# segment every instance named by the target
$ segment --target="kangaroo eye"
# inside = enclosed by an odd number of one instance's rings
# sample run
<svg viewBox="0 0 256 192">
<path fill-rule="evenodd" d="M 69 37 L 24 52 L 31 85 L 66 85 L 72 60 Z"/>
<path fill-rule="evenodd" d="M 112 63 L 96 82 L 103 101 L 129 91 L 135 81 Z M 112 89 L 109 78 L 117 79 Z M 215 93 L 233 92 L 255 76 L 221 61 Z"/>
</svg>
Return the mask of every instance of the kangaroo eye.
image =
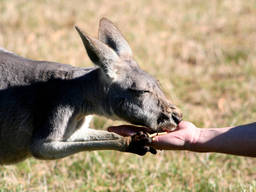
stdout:
<svg viewBox="0 0 256 192">
<path fill-rule="evenodd" d="M 151 91 L 147 90 L 142 90 L 130 88 L 127 90 L 133 93 L 133 94 L 137 94 L 140 95 L 145 93 L 149 93 Z"/>
</svg>

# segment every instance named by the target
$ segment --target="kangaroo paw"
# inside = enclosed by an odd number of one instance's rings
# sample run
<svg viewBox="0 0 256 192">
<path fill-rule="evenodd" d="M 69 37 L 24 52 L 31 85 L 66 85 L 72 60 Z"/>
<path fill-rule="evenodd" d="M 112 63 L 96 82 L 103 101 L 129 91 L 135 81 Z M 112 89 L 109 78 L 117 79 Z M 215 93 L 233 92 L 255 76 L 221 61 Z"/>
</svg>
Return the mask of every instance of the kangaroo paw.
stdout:
<svg viewBox="0 0 256 192">
<path fill-rule="evenodd" d="M 155 154 L 158 152 L 155 149 L 149 146 L 148 145 L 152 142 L 152 138 L 149 137 L 148 134 L 143 132 L 144 131 L 139 131 L 139 132 L 132 136 L 131 137 L 131 141 L 129 145 L 126 150 L 128 152 L 134 153 L 142 156 L 146 154 L 148 152 L 152 152 L 150 153 Z"/>
</svg>

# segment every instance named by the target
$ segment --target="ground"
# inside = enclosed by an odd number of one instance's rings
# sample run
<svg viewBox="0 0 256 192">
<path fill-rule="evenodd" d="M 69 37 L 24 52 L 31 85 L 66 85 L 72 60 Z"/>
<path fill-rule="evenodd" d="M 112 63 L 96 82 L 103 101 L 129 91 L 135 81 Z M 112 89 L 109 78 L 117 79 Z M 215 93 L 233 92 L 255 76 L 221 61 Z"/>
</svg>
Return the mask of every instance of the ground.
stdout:
<svg viewBox="0 0 256 192">
<path fill-rule="evenodd" d="M 24 0 L 0 0 L 0 46 L 26 57 L 34 59 L 55 61 L 80 66 L 91 66 L 80 39 L 73 26 L 78 25 L 90 34 L 97 37 L 98 23 L 101 17 L 107 17 L 117 24 L 127 38 L 133 50 L 136 59 L 142 68 L 157 78 L 166 94 L 181 108 L 184 114 L 184 119 L 191 121 L 199 127 L 219 127 L 237 125 L 255 121 L 256 115 L 256 18 L 256 2 L 252 0 L 227 0 L 223 1 L 215 0 L 210 1 L 200 0 L 141 0 L 133 1 L 125 0 L 119 1 L 99 0 L 89 1 L 79 0 L 71 1 L 49 0 L 28 1 Z M 85 152 L 70 157 L 55 161 L 41 161 L 33 159 L 29 159 L 16 165 L 0 167 L 0 191 L 145 191 L 149 192 L 158 191 L 256 191 L 256 159 L 219 154 L 203 154 L 177 151 L 161 152 L 154 156 L 149 154 L 143 157 L 111 151 Z M 116 125 L 124 122 L 113 122 L 105 118 L 97 117 L 91 126 L 95 128 L 104 129 L 110 125 Z"/>
</svg>

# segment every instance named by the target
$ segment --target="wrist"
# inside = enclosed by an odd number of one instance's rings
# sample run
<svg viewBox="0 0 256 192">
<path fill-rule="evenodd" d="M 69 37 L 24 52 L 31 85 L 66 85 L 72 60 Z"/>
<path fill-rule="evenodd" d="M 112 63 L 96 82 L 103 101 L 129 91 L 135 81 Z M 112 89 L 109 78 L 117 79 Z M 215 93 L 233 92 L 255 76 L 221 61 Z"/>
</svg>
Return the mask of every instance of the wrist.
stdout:
<svg viewBox="0 0 256 192">
<path fill-rule="evenodd" d="M 193 142 L 190 144 L 190 148 L 189 150 L 197 152 L 214 152 L 217 150 L 218 150 L 220 144 L 219 142 L 215 142 L 215 138 L 223 132 L 227 130 L 226 129 L 214 128 L 198 128 L 199 134 L 198 133 L 198 138 Z"/>
<path fill-rule="evenodd" d="M 193 131 L 193 133 L 187 136 L 185 144 L 185 150 L 191 151 L 195 151 L 198 150 L 198 149 L 202 143 L 201 135 L 203 130 L 202 128 L 195 128 Z"/>
</svg>

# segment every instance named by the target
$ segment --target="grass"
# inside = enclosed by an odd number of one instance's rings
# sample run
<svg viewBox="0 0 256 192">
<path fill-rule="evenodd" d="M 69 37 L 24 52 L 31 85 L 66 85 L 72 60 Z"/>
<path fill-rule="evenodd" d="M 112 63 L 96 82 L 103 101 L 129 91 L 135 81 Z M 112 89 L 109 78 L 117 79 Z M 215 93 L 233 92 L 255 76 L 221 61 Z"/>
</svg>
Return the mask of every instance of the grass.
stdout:
<svg viewBox="0 0 256 192">
<path fill-rule="evenodd" d="M 183 110 L 185 119 L 193 122 L 200 127 L 219 127 L 247 123 L 255 121 L 256 111 L 256 92 L 255 88 L 256 76 L 256 27 L 255 23 L 256 11 L 256 2 L 252 0 L 228 0 L 224 1 L 184 0 L 161 1 L 155 0 L 127 1 L 112 1 L 104 0 L 86 1 L 78 0 L 74 1 L 44 0 L 33 1 L 19 0 L 8 1 L 0 0 L 0 45 L 20 55 L 34 59 L 55 61 L 74 65 L 87 66 L 92 65 L 87 57 L 81 42 L 74 29 L 74 24 L 78 25 L 90 34 L 96 36 L 99 18 L 105 16 L 116 22 L 130 43 L 137 61 L 143 69 L 158 78 L 166 94 Z M 252 158 L 241 157 L 219 154 L 201 154 L 177 151 L 161 152 L 157 156 L 148 155 L 143 157 L 111 151 L 98 151 L 81 153 L 56 161 L 39 161 L 32 158 L 15 165 L 0 167 L 0 192 L 15 191 L 126 191 L 228 191 L 256 191 L 256 160 Z M 97 116 L 91 127 L 104 129 L 109 125 L 122 123 Z"/>
</svg>

